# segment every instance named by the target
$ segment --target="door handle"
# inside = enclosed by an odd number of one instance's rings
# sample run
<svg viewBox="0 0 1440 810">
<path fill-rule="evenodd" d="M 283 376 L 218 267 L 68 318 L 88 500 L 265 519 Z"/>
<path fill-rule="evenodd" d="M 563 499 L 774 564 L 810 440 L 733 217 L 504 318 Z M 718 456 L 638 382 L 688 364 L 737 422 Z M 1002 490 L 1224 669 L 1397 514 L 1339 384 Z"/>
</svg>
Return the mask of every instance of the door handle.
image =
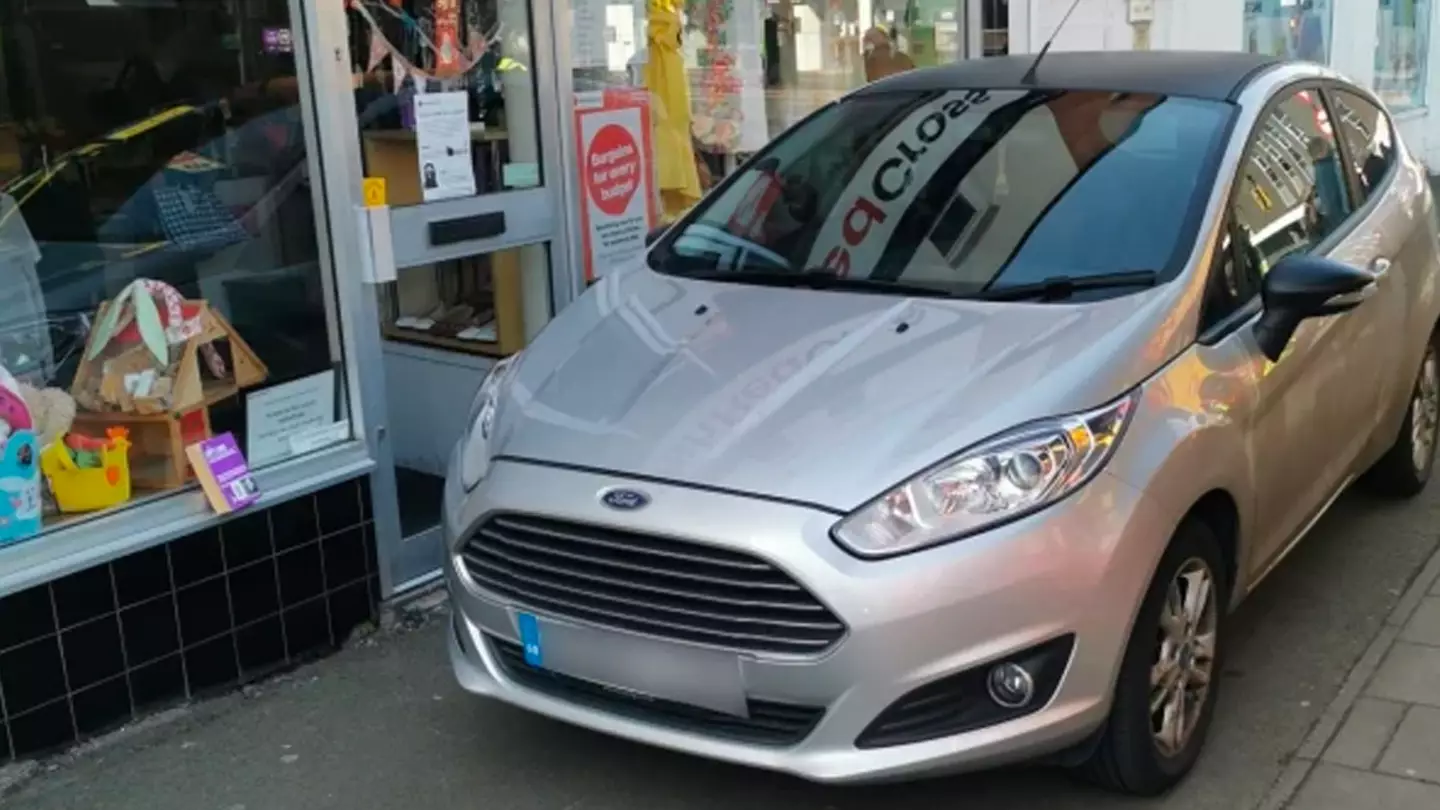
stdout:
<svg viewBox="0 0 1440 810">
<path fill-rule="evenodd" d="M 1389 258 L 1381 257 L 1377 257 L 1371 262 L 1370 267 L 1371 272 L 1377 276 L 1384 276 L 1391 268 L 1392 262 Z"/>
</svg>

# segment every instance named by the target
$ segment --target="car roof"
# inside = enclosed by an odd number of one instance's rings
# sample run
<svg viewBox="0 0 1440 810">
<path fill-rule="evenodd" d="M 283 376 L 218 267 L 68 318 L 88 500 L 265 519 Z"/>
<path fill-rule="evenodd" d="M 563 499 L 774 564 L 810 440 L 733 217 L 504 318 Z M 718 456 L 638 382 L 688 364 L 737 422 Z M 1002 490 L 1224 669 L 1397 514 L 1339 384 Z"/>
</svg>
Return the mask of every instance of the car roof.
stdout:
<svg viewBox="0 0 1440 810">
<path fill-rule="evenodd" d="M 1233 100 L 1252 77 L 1285 62 L 1281 58 L 1241 52 L 1175 51 L 1080 51 L 1048 53 L 1041 62 L 1033 82 L 1025 82 L 1025 75 L 1035 60 L 1034 53 L 967 60 L 944 66 L 909 71 L 875 82 L 857 91 L 855 95 L 902 91 L 941 91 L 962 88 L 991 89 L 1091 90 L 1184 96 L 1216 100 Z"/>
</svg>

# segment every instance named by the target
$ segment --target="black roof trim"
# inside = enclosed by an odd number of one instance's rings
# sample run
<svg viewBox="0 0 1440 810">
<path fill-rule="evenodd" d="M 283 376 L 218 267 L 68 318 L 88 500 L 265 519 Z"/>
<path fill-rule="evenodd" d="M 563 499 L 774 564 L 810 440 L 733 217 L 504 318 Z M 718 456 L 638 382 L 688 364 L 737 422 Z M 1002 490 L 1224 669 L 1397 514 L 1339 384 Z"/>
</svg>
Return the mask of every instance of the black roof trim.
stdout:
<svg viewBox="0 0 1440 810">
<path fill-rule="evenodd" d="M 1101 51 L 1093 52 L 1051 52 L 1040 65 L 1033 82 L 1025 82 L 1025 73 L 1034 61 L 1034 54 L 1026 54 L 968 60 L 945 66 L 914 70 L 886 78 L 856 91 L 856 96 L 899 91 L 944 91 L 963 88 L 992 89 L 1091 90 L 1183 96 L 1230 102 L 1258 75 L 1286 61 L 1269 56 L 1239 52 L 1172 51 Z"/>
</svg>

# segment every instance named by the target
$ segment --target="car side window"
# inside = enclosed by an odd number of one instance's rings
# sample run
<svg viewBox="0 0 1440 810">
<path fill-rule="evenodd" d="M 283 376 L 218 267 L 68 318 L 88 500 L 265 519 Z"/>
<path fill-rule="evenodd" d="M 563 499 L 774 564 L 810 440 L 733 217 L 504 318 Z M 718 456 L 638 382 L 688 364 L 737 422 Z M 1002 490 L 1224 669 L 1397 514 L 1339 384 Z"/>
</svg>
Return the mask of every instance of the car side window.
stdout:
<svg viewBox="0 0 1440 810">
<path fill-rule="evenodd" d="M 1254 269 L 1261 275 L 1287 254 L 1311 251 L 1344 223 L 1353 209 L 1326 107 L 1317 91 L 1311 89 L 1293 92 L 1268 109 L 1260 121 L 1239 170 L 1239 181 L 1231 210 L 1241 253 L 1252 257 L 1260 263 Z"/>
<path fill-rule="evenodd" d="M 1362 197 L 1361 204 L 1377 191 L 1396 161 L 1396 149 L 1388 116 L 1379 106 L 1358 94 L 1343 90 L 1332 90 L 1328 92 L 1336 121 L 1335 129 L 1345 148 L 1347 168 L 1358 184 Z"/>
<path fill-rule="evenodd" d="M 1202 317 L 1202 331 L 1216 325 L 1258 295 L 1262 276 L 1286 255 L 1311 251 L 1342 225 L 1354 209 L 1326 107 L 1317 89 L 1290 91 L 1267 109 L 1257 124 L 1239 168 L 1232 199 L 1207 288 Z"/>
<path fill-rule="evenodd" d="M 1237 228 L 1233 216 L 1228 216 L 1221 231 L 1214 260 L 1202 303 L 1201 332 L 1209 330 L 1243 307 L 1259 293 L 1259 274 L 1254 256 L 1246 254 L 1244 240 Z"/>
</svg>

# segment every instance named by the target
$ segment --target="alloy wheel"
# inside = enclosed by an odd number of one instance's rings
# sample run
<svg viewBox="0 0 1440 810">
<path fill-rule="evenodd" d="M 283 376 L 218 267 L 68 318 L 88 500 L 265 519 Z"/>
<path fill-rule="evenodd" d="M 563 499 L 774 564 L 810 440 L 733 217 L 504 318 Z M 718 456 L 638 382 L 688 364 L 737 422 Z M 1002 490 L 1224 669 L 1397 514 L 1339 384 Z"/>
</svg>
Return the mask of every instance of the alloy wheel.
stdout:
<svg viewBox="0 0 1440 810">
<path fill-rule="evenodd" d="M 1425 356 L 1411 405 L 1411 440 L 1412 462 L 1417 472 L 1424 471 L 1429 463 L 1435 448 L 1437 429 L 1440 424 L 1440 371 L 1434 351 L 1429 351 Z"/>
<path fill-rule="evenodd" d="M 1194 733 L 1210 695 L 1218 636 L 1218 608 L 1214 574 L 1203 559 L 1191 558 L 1180 567 L 1169 585 L 1161 612 L 1158 631 L 1159 641 L 1156 659 L 1151 668 L 1149 709 L 1154 743 L 1162 755 L 1173 758 L 1184 751 Z"/>
</svg>

